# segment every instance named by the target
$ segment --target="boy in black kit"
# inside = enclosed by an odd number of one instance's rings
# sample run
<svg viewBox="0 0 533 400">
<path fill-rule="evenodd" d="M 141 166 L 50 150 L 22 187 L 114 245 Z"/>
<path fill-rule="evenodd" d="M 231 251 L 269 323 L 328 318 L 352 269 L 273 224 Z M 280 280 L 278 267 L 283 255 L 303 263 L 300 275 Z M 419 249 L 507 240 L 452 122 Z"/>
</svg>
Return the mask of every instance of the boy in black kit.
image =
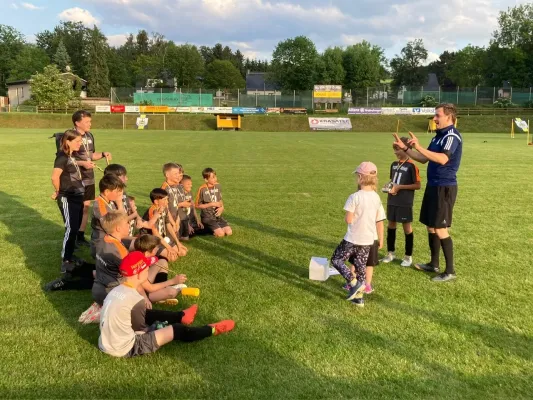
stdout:
<svg viewBox="0 0 533 400">
<path fill-rule="evenodd" d="M 421 187 L 419 171 L 418 167 L 412 162 L 406 153 L 394 144 L 393 149 L 398 161 L 393 162 L 390 169 L 390 177 L 391 181 L 383 190 L 388 191 L 387 212 L 387 218 L 389 222 L 387 234 L 387 256 L 380 261 L 384 263 L 390 263 L 396 258 L 395 253 L 396 229 L 397 223 L 402 223 L 405 235 L 405 255 L 401 264 L 402 267 L 410 267 L 412 264 L 412 257 L 414 242 L 414 235 L 412 229 L 414 192 Z M 401 141 L 408 147 L 408 139 L 402 136 Z"/>
<path fill-rule="evenodd" d="M 216 172 L 211 168 L 205 168 L 202 173 L 205 182 L 206 183 L 199 188 L 195 202 L 195 207 L 201 210 L 201 221 L 206 230 L 212 232 L 215 237 L 223 237 L 232 235 L 232 230 L 226 220 L 221 216 L 224 210 L 224 205 L 222 199 L 222 194 L 220 185 L 218 183 Z"/>
<path fill-rule="evenodd" d="M 199 218 L 193 201 L 192 188 L 192 178 L 188 175 L 183 175 L 181 182 L 181 187 L 178 193 L 178 201 L 181 206 L 178 208 L 178 213 L 180 224 L 179 236 L 180 240 L 188 240 L 193 234 L 200 234 L 203 229 L 203 224 Z"/>
</svg>

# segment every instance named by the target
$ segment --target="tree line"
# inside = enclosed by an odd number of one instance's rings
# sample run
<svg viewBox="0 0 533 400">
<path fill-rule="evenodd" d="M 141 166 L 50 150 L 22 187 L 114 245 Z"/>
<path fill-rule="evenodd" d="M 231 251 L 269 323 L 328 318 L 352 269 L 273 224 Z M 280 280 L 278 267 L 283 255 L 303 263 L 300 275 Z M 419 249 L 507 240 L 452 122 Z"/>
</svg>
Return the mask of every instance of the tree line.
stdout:
<svg viewBox="0 0 533 400">
<path fill-rule="evenodd" d="M 53 29 L 37 33 L 35 43 L 26 42 L 24 36 L 11 26 L 0 25 L 0 95 L 6 95 L 6 82 L 25 79 L 43 71 L 46 66 L 54 63 L 60 71 L 65 71 L 68 64 L 73 73 L 88 81 L 88 95 L 92 97 L 108 97 L 110 87 L 144 87 L 150 79 L 154 86 L 169 87 L 223 89 L 245 88 L 246 71 L 267 72 L 267 80 L 278 85 L 281 90 L 311 90 L 314 84 L 341 84 L 346 90 L 377 86 L 384 80 L 394 86 L 420 86 L 426 83 L 428 73 L 436 73 L 441 87 L 501 86 L 504 81 L 515 87 L 529 87 L 533 85 L 533 4 L 523 4 L 499 13 L 497 29 L 486 46 L 469 46 L 454 52 L 446 51 L 439 55 L 439 59 L 426 65 L 428 52 L 421 38 L 408 42 L 399 53 L 389 60 L 385 57 L 383 49 L 366 41 L 345 47 L 329 47 L 320 53 L 309 38 L 300 36 L 279 42 L 273 51 L 271 61 L 245 58 L 242 52 L 219 43 L 212 47 L 177 44 L 158 33 L 149 34 L 141 29 L 136 35 L 130 34 L 123 46 L 111 47 L 106 37 L 96 26 L 89 28 L 80 23 L 62 22 Z"/>
</svg>

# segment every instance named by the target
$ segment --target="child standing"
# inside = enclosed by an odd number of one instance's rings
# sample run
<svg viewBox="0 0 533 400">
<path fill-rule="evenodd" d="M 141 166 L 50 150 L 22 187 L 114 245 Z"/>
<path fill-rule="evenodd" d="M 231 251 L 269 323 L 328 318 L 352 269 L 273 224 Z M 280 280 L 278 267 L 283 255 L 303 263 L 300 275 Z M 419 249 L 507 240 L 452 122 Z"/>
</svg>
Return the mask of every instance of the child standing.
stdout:
<svg viewBox="0 0 533 400">
<path fill-rule="evenodd" d="M 402 267 L 410 267 L 412 264 L 412 258 L 414 243 L 414 235 L 412 230 L 414 193 L 421 188 L 421 181 L 418 168 L 410 159 L 406 152 L 400 149 L 398 145 L 393 144 L 393 149 L 398 161 L 393 162 L 390 169 L 390 177 L 392 185 L 388 192 L 387 207 L 388 230 L 387 231 L 387 247 L 388 255 L 381 260 L 384 263 L 390 263 L 396 258 L 395 253 L 396 229 L 398 223 L 402 223 L 405 236 L 405 255 L 401 264 Z M 401 140 L 409 149 L 408 138 L 402 137 Z"/>
<path fill-rule="evenodd" d="M 332 264 L 346 280 L 350 287 L 347 300 L 351 301 L 356 299 L 355 304 L 360 306 L 364 305 L 363 294 L 365 289 L 366 265 L 371 248 L 377 235 L 376 224 L 382 204 L 379 196 L 376 192 L 377 182 L 377 167 L 372 162 L 362 162 L 354 172 L 357 176 L 357 180 L 360 190 L 350 195 L 344 207 L 345 213 L 345 221 L 348 225 L 347 233 L 333 254 L 332 259 Z M 352 255 L 356 271 L 355 276 L 345 264 L 345 263 Z"/>
<path fill-rule="evenodd" d="M 199 218 L 194 205 L 192 191 L 192 178 L 188 175 L 183 175 L 182 182 L 181 180 L 182 192 L 178 192 L 178 197 L 180 206 L 178 212 L 180 220 L 180 230 L 179 235 L 180 240 L 188 240 L 192 235 L 200 233 L 203 228 L 203 225 Z"/>
</svg>

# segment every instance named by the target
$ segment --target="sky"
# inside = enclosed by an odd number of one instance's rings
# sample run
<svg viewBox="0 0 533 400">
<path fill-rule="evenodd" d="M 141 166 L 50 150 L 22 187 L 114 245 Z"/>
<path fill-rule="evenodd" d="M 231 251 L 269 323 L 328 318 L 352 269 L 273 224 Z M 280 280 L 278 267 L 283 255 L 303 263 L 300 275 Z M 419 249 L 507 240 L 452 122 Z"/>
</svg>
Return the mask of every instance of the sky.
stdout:
<svg viewBox="0 0 533 400">
<path fill-rule="evenodd" d="M 211 46 L 218 42 L 240 50 L 249 58 L 270 59 L 273 50 L 280 41 L 300 35 L 305 35 L 314 41 L 320 52 L 330 46 L 345 46 L 365 40 L 382 47 L 389 59 L 398 54 L 407 42 L 416 38 L 422 38 L 429 53 L 427 63 L 436 60 L 444 50 L 456 51 L 469 44 L 482 46 L 488 44 L 493 31 L 497 28 L 497 20 L 499 12 L 528 1 L 506 0 L 447 0 L 440 3 L 434 0 L 180 0 L 84 0 L 76 1 L 54 0 L 31 0 L 27 2 L 7 0 L 0 0 L 0 24 L 11 25 L 24 34 L 29 42 L 35 41 L 35 34 L 44 30 L 52 30 L 59 21 L 80 21 L 91 28 L 95 24 L 106 34 L 110 45 L 117 46 L 122 44 L 129 33 L 135 34 L 139 29 L 160 33 L 179 44 L 186 43 Z"/>
</svg>

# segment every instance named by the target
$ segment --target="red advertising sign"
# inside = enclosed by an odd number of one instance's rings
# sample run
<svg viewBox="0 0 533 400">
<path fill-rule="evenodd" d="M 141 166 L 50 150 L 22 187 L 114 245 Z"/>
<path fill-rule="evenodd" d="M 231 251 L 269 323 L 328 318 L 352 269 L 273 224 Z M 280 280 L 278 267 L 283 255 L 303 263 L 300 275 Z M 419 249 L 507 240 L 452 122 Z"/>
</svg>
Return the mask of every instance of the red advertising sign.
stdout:
<svg viewBox="0 0 533 400">
<path fill-rule="evenodd" d="M 125 111 L 125 105 L 111 105 L 111 112 L 114 113 L 124 113 Z"/>
</svg>

